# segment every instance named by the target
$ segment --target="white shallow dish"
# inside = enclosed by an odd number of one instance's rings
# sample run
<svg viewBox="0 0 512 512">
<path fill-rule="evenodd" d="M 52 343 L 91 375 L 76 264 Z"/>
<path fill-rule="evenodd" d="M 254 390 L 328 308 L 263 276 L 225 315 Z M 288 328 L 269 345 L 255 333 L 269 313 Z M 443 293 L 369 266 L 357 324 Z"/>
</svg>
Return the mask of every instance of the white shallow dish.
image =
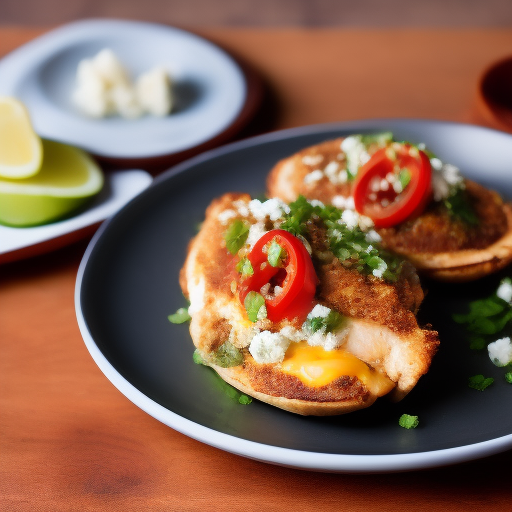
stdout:
<svg viewBox="0 0 512 512">
<path fill-rule="evenodd" d="M 212 370 L 192 362 L 193 349 L 187 325 L 171 325 L 166 317 L 186 304 L 177 280 L 190 241 L 211 199 L 234 189 L 258 196 L 264 191 L 267 173 L 277 161 L 309 145 L 352 133 L 392 130 L 397 139 L 424 142 L 443 159 L 460 167 L 465 175 L 512 197 L 510 166 L 512 158 L 512 136 L 475 126 L 433 121 L 388 119 L 306 127 L 273 133 L 218 148 L 179 165 L 156 179 L 153 185 L 102 226 L 89 245 L 79 269 L 75 293 L 77 319 L 86 346 L 102 372 L 133 403 L 163 423 L 195 439 L 230 452 L 269 463 L 319 471 L 366 473 L 404 471 L 454 464 L 512 449 L 512 412 L 509 406 L 512 389 L 504 378 L 505 369 L 494 366 L 485 352 L 470 351 L 466 332 L 451 318 L 452 313 L 465 311 L 470 300 L 484 297 L 496 290 L 500 274 L 466 285 L 428 283 L 428 293 L 420 312 L 422 325 L 430 321 L 440 333 L 441 345 L 430 370 L 404 400 L 394 404 L 383 398 L 367 409 L 339 417 L 301 417 L 257 401 L 243 407 L 227 395 Z M 481 373 L 496 379 L 484 393 L 468 387 L 468 377 Z M 404 413 L 420 416 L 420 426 L 409 431 L 400 427 L 397 420 Z"/>
<path fill-rule="evenodd" d="M 146 172 L 141 170 L 112 171 L 105 175 L 105 184 L 103 189 L 97 197 L 82 211 L 68 218 L 45 225 L 23 228 L 11 227 L 0 225 L 0 264 L 24 258 L 52 250 L 77 240 L 86 235 L 100 223 L 114 214 L 128 202 L 150 185 L 152 181 L 152 176 Z"/>
<path fill-rule="evenodd" d="M 185 151 L 205 143 L 228 129 L 239 117 L 246 101 L 247 88 L 244 74 L 236 62 L 221 49 L 202 38 L 185 31 L 161 25 L 119 20 L 86 20 L 69 24 L 48 33 L 24 45 L 0 60 L 0 94 L 15 96 L 25 103 L 29 110 L 35 129 L 40 136 L 78 146 L 98 156 L 113 159 L 139 159 L 160 157 Z M 92 57 L 105 48 L 112 48 L 133 78 L 157 66 L 163 66 L 173 79 L 176 107 L 170 115 L 162 118 L 147 116 L 134 120 L 112 117 L 99 120 L 86 117 L 78 111 L 71 101 L 77 67 L 80 60 Z"/>
</svg>

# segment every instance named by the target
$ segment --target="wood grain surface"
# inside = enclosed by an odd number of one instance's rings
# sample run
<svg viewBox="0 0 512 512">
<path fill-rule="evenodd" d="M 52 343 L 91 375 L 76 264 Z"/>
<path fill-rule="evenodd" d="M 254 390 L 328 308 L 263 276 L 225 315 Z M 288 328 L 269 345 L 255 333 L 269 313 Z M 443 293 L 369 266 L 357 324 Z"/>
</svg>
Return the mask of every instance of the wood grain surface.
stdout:
<svg viewBox="0 0 512 512">
<path fill-rule="evenodd" d="M 53 253 L 0 267 L 0 511 L 188 511 L 219 510 L 252 511 L 270 510 L 361 511 L 510 511 L 510 479 L 511 451 L 475 462 L 427 471 L 380 475 L 347 475 L 325 474 L 282 468 L 249 460 L 206 446 L 166 427 L 133 405 L 106 380 L 87 352 L 76 323 L 73 298 L 76 273 L 87 242 L 81 242 Z M 247 61 L 264 78 L 269 91 L 257 117 L 240 137 L 255 133 L 313 123 L 379 117 L 417 117 L 471 121 L 474 96 L 479 73 L 493 61 L 512 53 L 512 30 L 413 31 L 405 30 L 356 31 L 289 29 L 203 29 L 200 33 Z M 0 56 L 43 32 L 43 29 L 0 28 Z"/>
</svg>

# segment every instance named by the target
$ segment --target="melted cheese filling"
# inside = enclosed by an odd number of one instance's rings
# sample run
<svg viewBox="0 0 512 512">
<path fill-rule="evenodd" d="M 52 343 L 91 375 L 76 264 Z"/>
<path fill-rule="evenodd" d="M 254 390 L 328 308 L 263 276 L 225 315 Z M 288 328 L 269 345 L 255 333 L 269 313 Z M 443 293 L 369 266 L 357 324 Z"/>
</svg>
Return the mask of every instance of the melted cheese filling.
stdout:
<svg viewBox="0 0 512 512">
<path fill-rule="evenodd" d="M 306 342 L 292 343 L 286 353 L 281 366 L 284 372 L 295 376 L 309 387 L 320 387 L 328 384 L 341 377 L 346 376 L 358 378 L 373 395 L 380 396 L 385 395 L 395 387 L 395 383 L 384 374 L 371 368 L 362 361 L 350 353 L 342 350 L 327 351 L 320 347 L 309 346 Z"/>
</svg>

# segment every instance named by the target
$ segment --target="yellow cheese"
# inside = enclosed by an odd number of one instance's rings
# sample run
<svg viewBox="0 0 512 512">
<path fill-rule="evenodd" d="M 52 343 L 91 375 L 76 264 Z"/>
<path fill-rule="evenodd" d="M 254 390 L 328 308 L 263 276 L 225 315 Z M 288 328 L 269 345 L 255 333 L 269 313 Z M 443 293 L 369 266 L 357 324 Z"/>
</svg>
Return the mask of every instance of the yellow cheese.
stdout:
<svg viewBox="0 0 512 512">
<path fill-rule="evenodd" d="M 348 352 L 341 350 L 326 351 L 321 347 L 313 347 L 304 342 L 291 343 L 286 353 L 281 367 L 284 372 L 295 376 L 309 387 L 320 387 L 326 385 L 343 376 L 356 377 L 365 385 L 372 394 L 379 396 L 385 395 L 394 388 L 395 384 L 384 374 L 371 368 L 362 361 Z"/>
</svg>

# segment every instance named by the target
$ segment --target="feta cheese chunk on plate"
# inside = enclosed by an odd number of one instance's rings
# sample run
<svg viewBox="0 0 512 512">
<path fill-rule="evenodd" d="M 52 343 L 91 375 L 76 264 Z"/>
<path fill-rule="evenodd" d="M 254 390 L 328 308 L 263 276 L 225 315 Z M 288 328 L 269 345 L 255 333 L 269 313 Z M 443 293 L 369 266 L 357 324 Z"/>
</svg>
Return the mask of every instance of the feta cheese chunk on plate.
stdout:
<svg viewBox="0 0 512 512">
<path fill-rule="evenodd" d="M 85 20 L 68 24 L 45 34 L 15 50 L 0 60 L 0 94 L 18 97 L 27 106 L 36 132 L 42 137 L 78 146 L 100 159 L 124 168 L 149 166 L 156 163 L 171 164 L 198 151 L 218 145 L 234 135 L 250 118 L 255 111 L 261 94 L 260 81 L 247 69 L 243 70 L 233 58 L 214 44 L 189 32 L 164 25 L 118 20 Z M 73 101 L 78 66 L 81 61 L 92 58 L 106 48 L 112 50 L 133 80 L 152 69 L 162 67 L 172 80 L 174 104 L 170 114 L 162 117 L 146 115 L 133 120 L 117 116 L 98 119 L 82 114 Z"/>
</svg>

